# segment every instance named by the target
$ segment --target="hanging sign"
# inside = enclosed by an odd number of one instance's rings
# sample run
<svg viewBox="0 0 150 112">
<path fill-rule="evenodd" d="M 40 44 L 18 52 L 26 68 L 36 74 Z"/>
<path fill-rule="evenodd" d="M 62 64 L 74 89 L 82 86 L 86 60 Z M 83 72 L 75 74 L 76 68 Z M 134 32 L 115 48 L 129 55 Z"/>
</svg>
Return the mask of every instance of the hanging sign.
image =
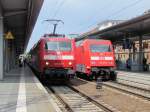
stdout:
<svg viewBox="0 0 150 112">
<path fill-rule="evenodd" d="M 6 32 L 5 39 L 14 39 L 14 37 L 10 31 L 7 33 Z"/>
</svg>

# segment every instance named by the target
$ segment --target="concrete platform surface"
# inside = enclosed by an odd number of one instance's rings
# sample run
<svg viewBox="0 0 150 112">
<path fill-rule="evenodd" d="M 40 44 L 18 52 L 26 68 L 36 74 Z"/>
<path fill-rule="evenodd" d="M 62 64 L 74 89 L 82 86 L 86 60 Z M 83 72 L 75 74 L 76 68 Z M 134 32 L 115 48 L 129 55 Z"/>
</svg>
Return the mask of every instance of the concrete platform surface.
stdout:
<svg viewBox="0 0 150 112">
<path fill-rule="evenodd" d="M 57 103 L 54 103 L 51 97 L 44 88 L 39 81 L 34 75 L 30 69 L 31 68 L 26 67 L 24 68 L 20 68 L 13 70 L 5 75 L 5 76 L 4 80 L 0 81 L 0 112 L 60 112 L 60 110 L 56 104 Z"/>
</svg>

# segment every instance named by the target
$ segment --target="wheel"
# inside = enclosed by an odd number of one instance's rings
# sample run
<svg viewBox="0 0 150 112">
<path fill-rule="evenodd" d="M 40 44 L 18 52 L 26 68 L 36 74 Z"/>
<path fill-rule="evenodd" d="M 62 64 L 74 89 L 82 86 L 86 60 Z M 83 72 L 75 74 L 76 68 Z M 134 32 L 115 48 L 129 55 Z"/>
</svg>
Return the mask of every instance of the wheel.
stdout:
<svg viewBox="0 0 150 112">
<path fill-rule="evenodd" d="M 117 77 L 117 73 L 113 71 L 110 73 L 110 80 L 115 81 L 116 81 Z"/>
<path fill-rule="evenodd" d="M 93 75 L 89 75 L 88 77 L 87 75 L 87 80 L 92 81 L 93 79 Z"/>
<path fill-rule="evenodd" d="M 65 77 L 65 81 L 68 82 L 70 81 L 70 77 Z"/>
<path fill-rule="evenodd" d="M 93 73 L 93 79 L 96 81 L 98 77 L 98 76 L 94 71 Z"/>
<path fill-rule="evenodd" d="M 76 75 L 77 74 L 70 74 L 69 77 L 70 78 L 74 79 Z"/>
<path fill-rule="evenodd" d="M 81 74 L 78 72 L 76 72 L 76 77 L 79 77 L 80 79 Z"/>
<path fill-rule="evenodd" d="M 46 82 L 46 78 L 44 73 L 43 75 L 42 72 L 39 77 L 41 82 L 44 83 Z"/>
<path fill-rule="evenodd" d="M 108 73 L 106 73 L 105 78 L 106 81 L 111 80 L 110 74 Z"/>
</svg>

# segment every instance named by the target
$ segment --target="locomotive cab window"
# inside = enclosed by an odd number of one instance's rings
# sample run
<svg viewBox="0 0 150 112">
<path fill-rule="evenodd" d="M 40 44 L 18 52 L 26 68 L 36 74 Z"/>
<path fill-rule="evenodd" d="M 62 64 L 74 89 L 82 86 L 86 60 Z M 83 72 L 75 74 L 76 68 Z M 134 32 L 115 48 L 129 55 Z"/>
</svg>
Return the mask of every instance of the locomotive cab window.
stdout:
<svg viewBox="0 0 150 112">
<path fill-rule="evenodd" d="M 59 50 L 62 51 L 71 51 L 71 42 L 59 42 Z"/>
<path fill-rule="evenodd" d="M 57 42 L 47 42 L 45 45 L 45 49 L 48 50 L 57 51 L 58 49 L 58 47 Z"/>
<path fill-rule="evenodd" d="M 52 41 L 54 42 L 48 42 L 45 44 L 45 48 L 46 50 L 59 51 L 71 51 L 71 42 L 58 42 Z"/>
<path fill-rule="evenodd" d="M 93 52 L 112 52 L 110 45 L 90 45 L 90 51 Z"/>
</svg>

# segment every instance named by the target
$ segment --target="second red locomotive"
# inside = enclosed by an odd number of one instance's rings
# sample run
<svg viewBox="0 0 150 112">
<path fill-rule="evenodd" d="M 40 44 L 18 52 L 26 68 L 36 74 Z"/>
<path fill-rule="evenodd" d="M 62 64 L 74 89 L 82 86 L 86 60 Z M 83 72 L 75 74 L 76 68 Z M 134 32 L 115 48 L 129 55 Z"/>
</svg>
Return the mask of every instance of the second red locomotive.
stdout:
<svg viewBox="0 0 150 112">
<path fill-rule="evenodd" d="M 76 72 L 78 76 L 85 76 L 90 79 L 94 79 L 92 78 L 98 79 L 96 78 L 100 76 L 104 79 L 109 80 L 116 80 L 116 74 L 114 70 L 115 64 L 115 60 L 114 53 L 111 41 L 107 40 L 90 39 L 86 39 L 84 40 L 83 40 L 76 42 Z"/>
<path fill-rule="evenodd" d="M 52 79 L 57 78 L 64 79 L 68 79 L 74 75 L 74 65 L 75 57 L 74 59 L 75 53 L 74 48 L 75 50 L 75 44 L 74 40 L 66 38 L 67 37 L 54 37 L 49 35 L 45 35 L 47 36 L 41 38 L 37 44 L 31 49 L 29 55 L 30 53 L 31 57 L 30 64 L 32 68 L 39 72 L 39 77 L 44 80 L 44 79 L 49 77 L 50 78 Z"/>
</svg>

